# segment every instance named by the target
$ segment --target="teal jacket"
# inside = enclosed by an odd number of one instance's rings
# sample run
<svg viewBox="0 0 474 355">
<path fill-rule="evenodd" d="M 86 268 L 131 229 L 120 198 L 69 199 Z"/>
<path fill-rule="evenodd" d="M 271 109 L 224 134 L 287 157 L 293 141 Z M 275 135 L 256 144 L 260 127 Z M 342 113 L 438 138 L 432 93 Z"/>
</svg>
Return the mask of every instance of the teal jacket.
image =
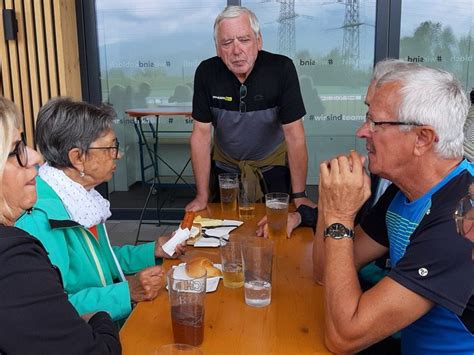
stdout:
<svg viewBox="0 0 474 355">
<path fill-rule="evenodd" d="M 122 276 L 110 247 L 105 224 L 97 225 L 98 241 L 89 230 L 71 220 L 68 213 L 59 197 L 45 181 L 38 177 L 36 181 L 37 185 L 38 200 L 31 213 L 26 213 L 17 221 L 16 226 L 26 231 L 40 240 L 48 252 L 51 263 L 59 268 L 65 289 L 71 302 L 80 315 L 98 311 L 107 311 L 111 316 L 113 320 L 119 320 L 127 317 L 131 311 L 131 301 L 128 283 Z M 154 256 L 155 242 L 134 246 L 111 247 L 124 274 L 133 274 L 146 267 L 154 266 L 157 261 Z"/>
</svg>

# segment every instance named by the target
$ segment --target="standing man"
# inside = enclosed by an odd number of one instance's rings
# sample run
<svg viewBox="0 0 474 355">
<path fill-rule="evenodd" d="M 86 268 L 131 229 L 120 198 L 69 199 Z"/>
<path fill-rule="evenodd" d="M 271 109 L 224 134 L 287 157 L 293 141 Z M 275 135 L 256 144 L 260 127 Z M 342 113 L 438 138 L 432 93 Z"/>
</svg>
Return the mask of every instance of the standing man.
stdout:
<svg viewBox="0 0 474 355">
<path fill-rule="evenodd" d="M 214 34 L 217 56 L 203 61 L 196 70 L 194 83 L 193 112 L 194 125 L 191 137 L 191 156 L 197 191 L 196 198 L 186 206 L 186 210 L 200 210 L 206 207 L 209 199 L 209 185 L 213 191 L 218 191 L 217 181 L 213 181 L 209 184 L 211 168 L 211 132 L 214 127 L 214 139 L 212 153 L 212 167 L 214 177 L 223 172 L 238 172 L 248 179 L 259 179 L 262 188 L 257 195 L 268 192 L 290 192 L 290 186 L 297 206 L 303 203 L 314 205 L 306 196 L 307 152 L 302 117 L 306 114 L 294 65 L 289 58 L 263 51 L 259 23 L 254 13 L 244 7 L 230 5 L 217 16 L 214 26 Z"/>
<path fill-rule="evenodd" d="M 370 180 L 363 168 L 364 159 L 352 151 L 349 157 L 341 156 L 320 165 L 319 215 L 313 250 L 315 279 L 324 284 L 326 341 L 329 349 L 337 353 L 359 351 L 401 329 L 402 353 L 407 354 L 437 354 L 441 353 L 474 354 L 474 264 L 471 259 L 471 243 L 457 234 L 453 214 L 458 202 L 465 194 L 473 180 L 474 169 L 472 164 L 463 159 L 463 126 L 467 115 L 468 101 L 457 80 L 448 72 L 417 66 L 385 74 L 377 83 L 364 125 L 358 130 L 357 135 L 366 139 L 370 171 L 393 182 L 368 215 L 359 226 L 353 227 L 356 213 L 370 195 Z M 357 269 L 384 254 L 388 249 L 393 267 L 388 275 L 366 292 L 362 292 L 357 277 Z"/>
</svg>

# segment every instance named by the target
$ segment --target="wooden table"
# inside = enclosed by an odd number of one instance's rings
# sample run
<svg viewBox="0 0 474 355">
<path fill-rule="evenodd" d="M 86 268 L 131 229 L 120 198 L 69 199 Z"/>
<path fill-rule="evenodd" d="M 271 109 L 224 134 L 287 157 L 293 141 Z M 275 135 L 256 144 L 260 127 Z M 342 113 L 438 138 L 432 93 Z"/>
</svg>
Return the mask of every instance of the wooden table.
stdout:
<svg viewBox="0 0 474 355">
<path fill-rule="evenodd" d="M 269 306 L 262 308 L 253 308 L 244 303 L 244 288 L 234 289 L 225 288 L 221 279 L 217 291 L 206 295 L 205 306 L 205 322 L 204 341 L 200 348 L 206 354 L 325 354 L 329 353 L 324 344 L 323 295 L 322 287 L 312 281 L 312 230 L 308 228 L 298 228 L 291 239 L 275 240 L 274 249 L 272 289 L 272 300 Z M 149 354 L 153 348 L 164 344 L 173 343 L 173 337 L 167 291 L 163 289 L 155 300 L 138 304 L 121 330 L 120 335 L 124 354 Z M 257 204 L 256 218 L 248 221 L 231 233 L 231 239 L 237 239 L 243 236 L 254 236 L 257 222 L 264 213 L 264 204 Z M 208 257 L 215 262 L 220 262 L 219 248 L 197 248 L 189 247 L 184 260 L 200 255 Z M 211 216 L 215 218 L 229 218 L 238 219 L 237 214 L 222 216 L 219 204 L 210 204 L 206 211 L 201 211 L 200 216 Z M 168 269 L 181 260 L 166 260 L 164 266 Z"/>
</svg>

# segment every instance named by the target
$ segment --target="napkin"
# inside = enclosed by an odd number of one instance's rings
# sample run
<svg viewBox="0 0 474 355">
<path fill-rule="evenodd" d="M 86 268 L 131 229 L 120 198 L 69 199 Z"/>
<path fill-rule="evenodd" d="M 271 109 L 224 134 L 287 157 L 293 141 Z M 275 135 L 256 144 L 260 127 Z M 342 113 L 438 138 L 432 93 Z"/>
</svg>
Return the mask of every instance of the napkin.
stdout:
<svg viewBox="0 0 474 355">
<path fill-rule="evenodd" d="M 220 244 L 218 237 L 228 240 L 230 236 L 229 237 L 229 233 L 236 228 L 244 223 L 243 221 L 235 220 L 221 220 L 221 227 L 209 229 L 210 230 L 205 230 L 206 227 L 203 227 L 203 229 L 208 236 L 214 236 L 218 238 L 205 238 L 203 237 L 199 238 L 194 244 L 194 247 L 218 247 Z"/>
</svg>

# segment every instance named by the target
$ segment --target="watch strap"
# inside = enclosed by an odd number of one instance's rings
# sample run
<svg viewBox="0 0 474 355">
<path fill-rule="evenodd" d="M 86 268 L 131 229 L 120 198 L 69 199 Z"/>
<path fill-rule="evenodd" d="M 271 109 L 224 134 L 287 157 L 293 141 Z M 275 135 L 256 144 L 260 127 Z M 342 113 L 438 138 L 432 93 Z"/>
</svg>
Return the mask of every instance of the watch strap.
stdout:
<svg viewBox="0 0 474 355">
<path fill-rule="evenodd" d="M 304 191 L 300 192 L 292 193 L 291 196 L 292 199 L 301 198 L 306 198 L 308 197 L 306 191 Z"/>
</svg>

